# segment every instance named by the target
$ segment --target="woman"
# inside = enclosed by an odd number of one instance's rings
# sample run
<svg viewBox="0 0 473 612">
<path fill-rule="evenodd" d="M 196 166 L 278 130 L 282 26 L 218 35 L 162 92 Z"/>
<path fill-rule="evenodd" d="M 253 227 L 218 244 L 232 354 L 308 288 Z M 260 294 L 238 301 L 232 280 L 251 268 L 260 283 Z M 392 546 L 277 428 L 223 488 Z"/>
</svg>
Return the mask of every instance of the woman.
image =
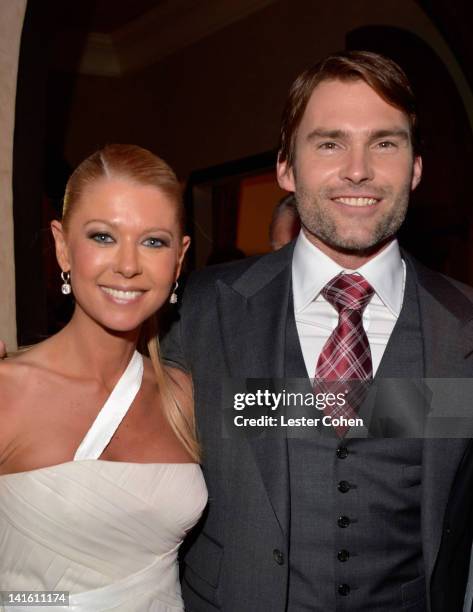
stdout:
<svg viewBox="0 0 473 612">
<path fill-rule="evenodd" d="M 180 188 L 172 169 L 151 153 L 133 145 L 110 145 L 88 158 L 75 170 L 66 187 L 62 222 L 51 223 L 65 292 L 74 294 L 75 308 L 71 321 L 62 331 L 0 367 L 0 590 L 70 591 L 69 607 L 41 607 L 45 610 L 172 612 L 183 609 L 178 579 L 177 550 L 186 532 L 196 523 L 206 503 L 207 494 L 198 463 L 199 450 L 195 435 L 190 381 L 183 372 L 164 368 L 159 359 L 151 323 L 154 314 L 174 293 L 174 288 L 190 238 L 182 235 L 182 205 Z M 143 358 L 135 349 L 142 333 L 148 334 L 151 359 Z M 13 600 L 15 611 L 31 609 L 21 596 Z"/>
</svg>

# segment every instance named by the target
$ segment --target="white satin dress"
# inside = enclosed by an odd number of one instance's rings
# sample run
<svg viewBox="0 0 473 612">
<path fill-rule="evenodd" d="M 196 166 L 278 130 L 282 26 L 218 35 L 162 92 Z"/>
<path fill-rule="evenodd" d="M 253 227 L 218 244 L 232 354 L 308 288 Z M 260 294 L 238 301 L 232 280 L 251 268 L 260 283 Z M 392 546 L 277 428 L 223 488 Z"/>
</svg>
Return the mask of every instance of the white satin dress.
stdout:
<svg viewBox="0 0 473 612">
<path fill-rule="evenodd" d="M 127 368 L 80 445 L 73 461 L 31 471 L 0 476 L 0 591 L 69 591 L 69 606 L 46 605 L 36 608 L 27 605 L 3 606 L 5 612 L 30 612 L 35 609 L 47 612 L 177 612 L 183 610 L 178 574 L 177 551 L 186 533 L 198 520 L 207 502 L 207 491 L 200 468 L 196 463 L 174 464 L 141 464 L 98 460 L 130 406 L 141 384 L 143 369 L 142 357 L 136 352 Z"/>
</svg>

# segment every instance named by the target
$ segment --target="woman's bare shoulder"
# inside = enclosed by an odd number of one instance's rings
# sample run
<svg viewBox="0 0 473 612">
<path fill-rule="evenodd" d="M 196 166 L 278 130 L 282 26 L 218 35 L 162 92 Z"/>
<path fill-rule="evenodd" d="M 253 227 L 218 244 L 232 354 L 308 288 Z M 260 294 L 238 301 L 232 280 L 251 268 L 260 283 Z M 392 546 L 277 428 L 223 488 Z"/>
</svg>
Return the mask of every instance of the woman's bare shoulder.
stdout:
<svg viewBox="0 0 473 612">
<path fill-rule="evenodd" d="M 192 396 L 193 394 L 193 388 L 192 379 L 190 374 L 179 368 L 166 365 L 165 364 L 164 369 L 172 384 L 173 390 L 177 390 L 187 395 Z"/>
<path fill-rule="evenodd" d="M 5 400 L 10 398 L 15 387 L 18 383 L 20 372 L 18 366 L 10 359 L 5 359 L 0 362 L 0 411 L 5 405 Z"/>
<path fill-rule="evenodd" d="M 188 373 L 176 367 L 171 367 L 166 365 L 164 368 L 170 384 L 170 388 L 173 396 L 184 413 L 187 414 L 188 418 L 193 419 L 194 411 L 194 403 L 192 378 Z"/>
<path fill-rule="evenodd" d="M 183 411 L 191 418 L 193 418 L 194 407 L 192 378 L 188 373 L 176 367 L 165 365 L 163 367 L 169 390 L 171 391 L 173 397 L 177 402 Z M 154 387 L 157 393 L 160 394 L 157 385 L 156 375 L 151 361 L 148 357 L 144 357 L 144 382 L 148 388 Z"/>
<path fill-rule="evenodd" d="M 23 456 L 25 445 L 29 448 L 35 439 L 44 428 L 44 406 L 50 407 L 49 401 L 52 396 L 51 372 L 42 350 L 34 348 L 14 354 L 10 354 L 8 358 L 0 361 L 0 421 L 3 425 L 0 429 L 0 473 L 8 473 L 12 471 L 18 471 L 16 462 L 19 455 Z M 64 394 L 57 394 L 62 398 Z"/>
<path fill-rule="evenodd" d="M 0 361 L 0 398 L 5 391 L 17 389 L 23 380 L 23 384 L 31 374 L 32 365 L 19 356 L 11 356 Z"/>
<path fill-rule="evenodd" d="M 163 367 L 169 390 L 174 398 L 183 410 L 191 416 L 193 413 L 193 388 L 191 376 L 178 368 L 165 365 Z M 156 385 L 156 377 L 151 360 L 145 357 L 144 360 L 144 372 L 145 380 L 152 381 L 152 384 Z"/>
<path fill-rule="evenodd" d="M 33 367 L 39 367 L 46 362 L 48 357 L 50 346 L 52 343 L 52 337 L 36 344 L 22 347 L 15 351 L 8 352 L 5 358 L 0 360 L 0 364 L 8 364 L 16 366 L 21 366 L 23 365 Z"/>
<path fill-rule="evenodd" d="M 170 385 L 171 389 L 174 394 L 182 394 L 188 397 L 192 397 L 193 391 L 192 378 L 188 373 L 176 367 L 165 364 L 163 367 L 165 375 Z M 156 377 L 152 363 L 150 358 L 146 357 L 143 357 L 144 367 L 144 381 L 156 383 Z"/>
<path fill-rule="evenodd" d="M 14 405 L 18 405 L 22 401 L 27 390 L 31 385 L 33 379 L 37 376 L 39 377 L 39 373 L 33 364 L 18 357 L 11 357 L 0 361 L 0 410 L 5 410 Z"/>
<path fill-rule="evenodd" d="M 23 399 L 28 392 L 36 387 L 36 383 L 41 384 L 45 379 L 45 374 L 48 369 L 46 356 L 43 345 L 45 343 L 41 343 L 32 347 L 9 354 L 7 358 L 0 360 L 0 407 L 4 399 L 8 398 L 18 403 Z"/>
<path fill-rule="evenodd" d="M 34 390 L 34 380 L 40 380 L 39 376 L 35 376 L 35 369 L 29 364 L 17 358 L 0 359 L 0 420 L 2 424 L 0 431 L 0 462 L 1 464 L 9 445 L 18 435 L 24 425 L 28 420 L 28 406 L 35 405 L 36 397 Z"/>
</svg>

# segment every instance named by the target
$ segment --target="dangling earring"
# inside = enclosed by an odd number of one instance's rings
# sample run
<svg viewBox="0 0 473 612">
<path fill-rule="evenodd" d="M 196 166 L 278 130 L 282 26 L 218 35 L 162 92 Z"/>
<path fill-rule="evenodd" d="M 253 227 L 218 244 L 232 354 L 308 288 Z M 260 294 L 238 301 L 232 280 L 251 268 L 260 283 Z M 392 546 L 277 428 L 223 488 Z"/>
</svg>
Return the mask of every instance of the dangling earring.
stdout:
<svg viewBox="0 0 473 612">
<path fill-rule="evenodd" d="M 63 282 L 62 287 L 61 285 L 61 290 L 64 295 L 68 295 L 71 293 L 70 274 L 71 273 L 67 272 L 62 271 L 61 274 L 61 278 Z"/>
<path fill-rule="evenodd" d="M 169 302 L 172 304 L 176 304 L 178 300 L 178 298 L 176 292 L 176 291 L 178 287 L 178 283 L 179 282 L 175 281 L 175 285 L 169 299 Z"/>
</svg>

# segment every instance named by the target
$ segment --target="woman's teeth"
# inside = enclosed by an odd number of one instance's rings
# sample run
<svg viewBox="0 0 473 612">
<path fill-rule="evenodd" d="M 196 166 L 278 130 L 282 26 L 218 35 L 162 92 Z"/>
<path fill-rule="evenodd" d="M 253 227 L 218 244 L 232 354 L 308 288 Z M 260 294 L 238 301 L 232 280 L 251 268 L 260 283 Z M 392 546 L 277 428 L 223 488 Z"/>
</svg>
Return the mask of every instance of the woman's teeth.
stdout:
<svg viewBox="0 0 473 612">
<path fill-rule="evenodd" d="M 102 286 L 101 289 L 106 293 L 117 299 L 124 300 L 131 300 L 136 298 L 142 295 L 143 291 L 126 291 L 114 289 L 107 287 Z"/>
</svg>

